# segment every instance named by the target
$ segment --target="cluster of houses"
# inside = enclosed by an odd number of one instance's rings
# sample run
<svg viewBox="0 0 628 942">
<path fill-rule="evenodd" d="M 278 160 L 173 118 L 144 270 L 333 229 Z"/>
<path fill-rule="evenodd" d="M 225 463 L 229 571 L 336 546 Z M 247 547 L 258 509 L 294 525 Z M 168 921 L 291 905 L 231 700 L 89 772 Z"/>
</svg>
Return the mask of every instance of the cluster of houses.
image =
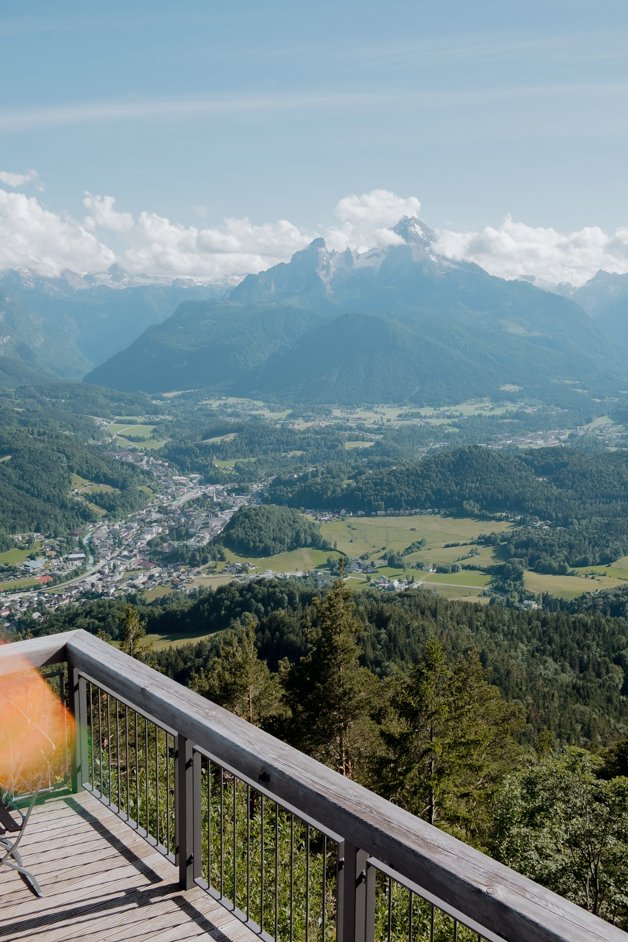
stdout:
<svg viewBox="0 0 628 942">
<path fill-rule="evenodd" d="M 130 456 L 119 456 L 141 464 L 153 473 L 157 496 L 143 508 L 122 521 L 103 520 L 96 525 L 75 532 L 76 549 L 66 554 L 60 552 L 58 541 L 45 540 L 41 534 L 30 535 L 32 545 L 38 546 L 37 555 L 25 561 L 20 577 L 33 576 L 38 583 L 24 590 L 22 580 L 16 580 L 16 589 L 0 592 L 0 617 L 8 623 L 26 613 L 36 618 L 44 617 L 42 613 L 84 598 L 124 596 L 133 591 L 145 591 L 158 586 L 181 590 L 186 588 L 190 570 L 175 564 L 165 565 L 155 559 L 155 543 L 162 550 L 174 545 L 167 537 L 171 531 L 184 530 L 190 534 L 188 544 L 192 547 L 203 547 L 220 531 L 245 498 L 240 495 L 231 495 L 224 487 L 202 484 L 200 475 L 174 475 L 166 463 L 150 456 L 134 454 Z"/>
</svg>

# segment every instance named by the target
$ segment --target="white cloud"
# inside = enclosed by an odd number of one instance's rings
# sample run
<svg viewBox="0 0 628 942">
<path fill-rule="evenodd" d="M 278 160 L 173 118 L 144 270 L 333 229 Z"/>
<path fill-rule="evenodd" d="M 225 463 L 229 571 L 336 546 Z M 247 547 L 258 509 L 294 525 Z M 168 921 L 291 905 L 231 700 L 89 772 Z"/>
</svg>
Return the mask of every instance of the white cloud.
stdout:
<svg viewBox="0 0 628 942">
<path fill-rule="evenodd" d="M 334 214 L 339 220 L 340 225 L 330 228 L 326 233 L 326 238 L 330 247 L 339 250 L 349 247 L 363 250 L 377 246 L 397 244 L 403 240 L 390 229 L 404 216 L 416 216 L 420 215 L 421 203 L 415 196 L 405 198 L 385 189 L 376 189 L 367 193 L 350 195 L 340 200 L 335 207 Z"/>
<path fill-rule="evenodd" d="M 85 217 L 80 220 L 48 211 L 38 199 L 0 186 L 0 269 L 29 268 L 40 274 L 57 275 L 66 267 L 80 272 L 100 272 L 116 261 L 127 273 L 172 278 L 187 276 L 202 281 L 264 269 L 285 260 L 319 234 L 324 236 L 330 248 L 342 250 L 348 246 L 360 250 L 399 243 L 400 237 L 391 229 L 402 216 L 420 214 L 421 204 L 415 196 L 404 197 L 383 189 L 343 197 L 334 208 L 336 223 L 312 233 L 284 219 L 258 225 L 247 218 L 226 218 L 220 226 L 183 225 L 150 211 L 132 213 L 118 209 L 113 196 L 84 194 Z M 533 277 L 543 282 L 582 284 L 600 269 L 621 273 L 628 272 L 628 226 L 610 234 L 598 227 L 587 227 L 565 234 L 555 229 L 529 226 L 507 216 L 500 226 L 470 232 L 440 231 L 436 249 L 448 257 L 476 262 L 495 275 L 508 278 Z M 35 171 L 24 174 L 1 173 L 0 182 L 6 187 L 39 180 Z M 202 206 L 203 215 L 208 218 L 211 210 Z"/>
<path fill-rule="evenodd" d="M 56 276 L 65 268 L 81 271 L 102 271 L 115 261 L 115 254 L 73 219 L 63 218 L 45 209 L 35 197 L 27 197 L 24 193 L 12 192 L 0 188 L 0 270 L 15 268 L 28 268 L 41 275 Z"/>
<path fill-rule="evenodd" d="M 628 273 L 628 229 L 620 229 L 610 235 L 597 226 L 587 227 L 564 234 L 553 228 L 532 227 L 506 216 L 500 227 L 487 227 L 477 232 L 461 232 L 442 231 L 436 248 L 448 257 L 476 262 L 492 274 L 506 278 L 534 277 L 540 281 L 555 284 L 563 282 L 581 286 L 600 269 L 617 273 Z"/>
<path fill-rule="evenodd" d="M 22 186 L 25 184 L 33 182 L 39 184 L 39 176 L 36 170 L 32 169 L 23 174 L 7 171 L 0 171 L 0 184 L 14 188 Z"/>
<path fill-rule="evenodd" d="M 83 201 L 88 213 L 83 221 L 84 227 L 115 248 L 118 262 L 128 273 L 177 277 L 184 276 L 209 279 L 228 275 L 260 270 L 288 258 L 297 250 L 304 247 L 313 236 L 305 233 L 286 220 L 256 226 L 248 219 L 226 218 L 221 228 L 183 226 L 157 214 L 145 211 L 136 215 L 116 210 L 114 198 L 107 196 L 97 196 L 87 193 Z"/>
</svg>

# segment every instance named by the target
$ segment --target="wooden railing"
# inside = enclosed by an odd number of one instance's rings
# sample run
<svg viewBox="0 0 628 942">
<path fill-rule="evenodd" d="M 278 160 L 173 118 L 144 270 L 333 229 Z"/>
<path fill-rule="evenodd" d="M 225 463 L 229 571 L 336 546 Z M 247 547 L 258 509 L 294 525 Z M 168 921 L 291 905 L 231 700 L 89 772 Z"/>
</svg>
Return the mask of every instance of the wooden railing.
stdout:
<svg viewBox="0 0 628 942">
<path fill-rule="evenodd" d="M 88 789 L 178 864 L 181 886 L 201 885 L 265 939 L 328 942 L 395 942 L 399 940 L 524 942 L 628 942 L 627 934 L 325 767 L 82 630 L 0 646 L 0 674 L 12 673 L 26 658 L 33 667 L 66 662 L 79 732 L 75 749 L 74 787 Z"/>
</svg>

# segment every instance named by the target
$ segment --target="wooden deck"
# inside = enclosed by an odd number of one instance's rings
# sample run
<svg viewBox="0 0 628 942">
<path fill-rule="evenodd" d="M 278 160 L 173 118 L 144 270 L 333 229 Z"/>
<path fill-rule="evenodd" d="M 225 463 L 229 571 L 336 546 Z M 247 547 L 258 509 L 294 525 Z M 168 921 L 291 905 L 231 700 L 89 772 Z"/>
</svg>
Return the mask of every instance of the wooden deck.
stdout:
<svg viewBox="0 0 628 942">
<path fill-rule="evenodd" d="M 17 873 L 0 868 L 0 939 L 30 942 L 101 942 L 175 942 L 203 938 L 225 942 L 255 942 L 258 937 L 198 887 L 183 892 L 177 884 L 177 869 L 91 795 L 84 793 L 40 805 L 34 810 L 20 847 L 25 864 L 37 878 L 45 896 L 37 899 Z"/>
</svg>

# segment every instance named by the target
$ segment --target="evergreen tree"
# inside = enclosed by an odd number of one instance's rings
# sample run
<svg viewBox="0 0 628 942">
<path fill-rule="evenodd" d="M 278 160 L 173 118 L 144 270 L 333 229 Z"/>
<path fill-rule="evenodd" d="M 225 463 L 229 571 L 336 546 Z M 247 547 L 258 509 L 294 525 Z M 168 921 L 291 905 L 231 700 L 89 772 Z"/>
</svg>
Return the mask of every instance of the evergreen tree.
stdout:
<svg viewBox="0 0 628 942">
<path fill-rule="evenodd" d="M 489 683 L 476 652 L 471 652 L 450 666 L 439 642 L 432 638 L 426 642 L 421 657 L 410 673 L 399 680 L 392 701 L 394 719 L 383 736 L 389 752 L 381 765 L 381 788 L 385 795 L 426 820 L 478 842 L 487 824 L 489 800 L 506 772 L 510 770 L 518 752 L 515 735 L 523 725 L 523 711 L 520 706 L 506 701 L 495 686 Z"/>
<path fill-rule="evenodd" d="M 273 675 L 264 661 L 259 658 L 256 644 L 255 621 L 252 616 L 245 614 L 241 622 L 235 622 L 232 629 L 227 632 L 209 669 L 193 675 L 191 684 L 194 690 L 253 724 L 262 727 L 268 726 L 273 719 L 286 713 L 282 700 L 281 686 L 277 675 Z"/>
<path fill-rule="evenodd" d="M 292 744 L 349 777 L 358 777 L 362 757 L 372 743 L 369 727 L 371 711 L 376 701 L 374 689 L 379 683 L 367 668 L 360 667 L 358 637 L 362 630 L 349 591 L 340 577 L 325 597 L 315 601 L 314 622 L 309 633 L 307 651 L 297 664 L 285 669 L 286 699 L 293 714 L 287 728 L 287 737 Z"/>
</svg>

